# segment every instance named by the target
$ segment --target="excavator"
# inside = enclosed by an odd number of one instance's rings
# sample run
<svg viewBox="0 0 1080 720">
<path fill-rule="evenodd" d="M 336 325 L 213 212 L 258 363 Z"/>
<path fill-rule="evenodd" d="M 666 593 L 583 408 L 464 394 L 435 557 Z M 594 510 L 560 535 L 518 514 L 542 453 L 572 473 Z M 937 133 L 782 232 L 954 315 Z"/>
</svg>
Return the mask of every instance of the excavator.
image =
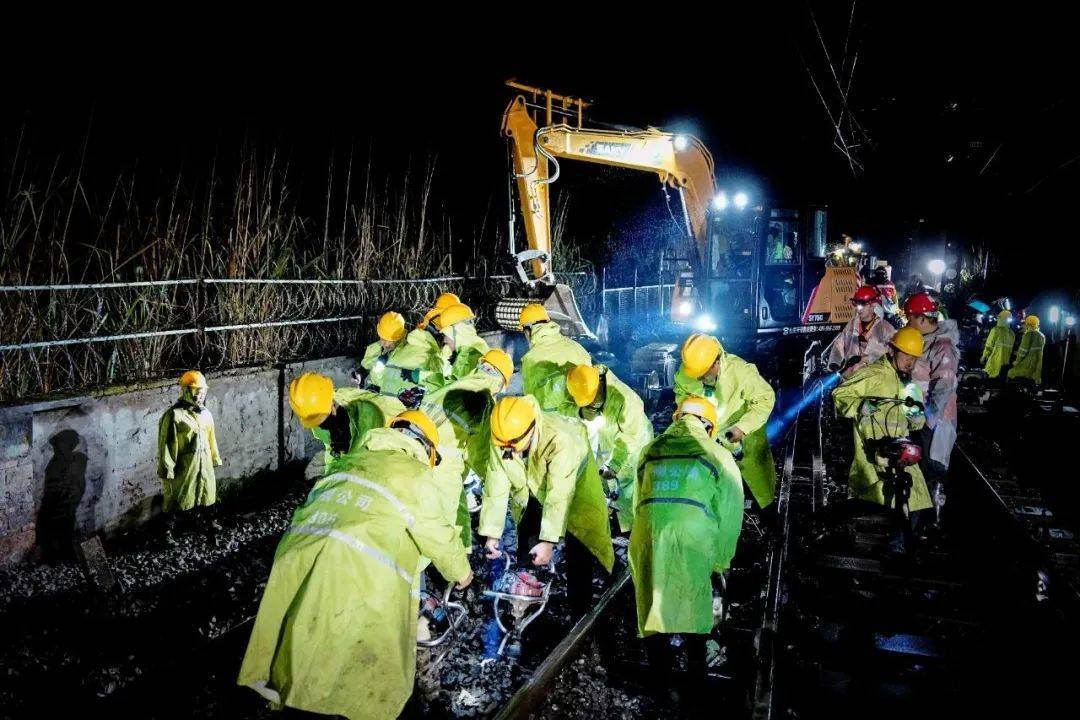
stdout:
<svg viewBox="0 0 1080 720">
<path fill-rule="evenodd" d="M 510 239 L 516 270 L 526 297 L 504 299 L 496 308 L 496 318 L 506 329 L 516 329 L 519 310 L 527 303 L 540 301 L 568 335 L 593 337 L 569 286 L 555 281 L 549 187 L 558 180 L 563 159 L 656 173 L 663 190 L 676 192 L 685 236 L 670 265 L 675 267 L 669 317 L 674 324 L 726 335 L 836 329 L 852 316 L 848 299 L 857 281 L 853 268 L 834 268 L 806 261 L 825 254 L 825 209 L 819 207 L 805 214 L 750 205 L 744 193 L 729 195 L 716 187 L 713 157 L 703 143 L 691 135 L 666 132 L 653 127 L 642 129 L 607 129 L 586 127 L 585 112 L 593 103 L 510 80 L 506 84 L 516 92 L 503 113 L 502 130 L 510 145 L 512 177 L 518 204 L 511 202 Z M 528 248 L 517 252 L 515 207 L 519 210 Z"/>
</svg>

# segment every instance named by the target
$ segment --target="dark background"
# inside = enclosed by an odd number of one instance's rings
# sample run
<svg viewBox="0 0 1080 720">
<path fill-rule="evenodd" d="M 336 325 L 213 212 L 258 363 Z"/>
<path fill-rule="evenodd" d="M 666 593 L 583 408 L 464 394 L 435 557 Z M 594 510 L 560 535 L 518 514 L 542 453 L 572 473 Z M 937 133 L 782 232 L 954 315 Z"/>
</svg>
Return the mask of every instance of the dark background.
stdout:
<svg viewBox="0 0 1080 720">
<path fill-rule="evenodd" d="M 1080 105 L 1074 44 L 1063 12 L 1031 3 L 999 11 L 986 4 L 941 9 L 928 4 L 849 2 L 777 3 L 703 11 L 695 7 L 613 8 L 594 18 L 564 6 L 542 6 L 516 19 L 499 10 L 468 18 L 435 15 L 418 7 L 400 17 L 228 17 L 194 14 L 178 18 L 126 18 L 107 34 L 95 28 L 15 32 L 2 51 L 7 69 L 0 132 L 5 161 L 20 138 L 39 162 L 78 163 L 85 143 L 85 187 L 91 195 L 106 195 L 118 172 L 138 169 L 141 193 L 162 195 L 179 174 L 198 183 L 210 170 L 226 176 L 245 145 L 288 157 L 303 209 L 318 218 L 325 202 L 327 168 L 374 153 L 378 170 L 389 172 L 436 157 L 436 200 L 463 234 L 505 219 L 506 148 L 498 133 L 507 77 L 593 99 L 597 120 L 691 132 L 704 139 L 716 159 L 720 185 L 747 188 L 778 206 L 823 203 L 830 207 L 830 240 L 847 231 L 878 253 L 903 264 L 906 238 L 947 238 L 992 246 L 1000 263 L 988 289 L 1027 298 L 1044 289 L 1074 289 L 1071 208 L 1080 186 Z M 568 232 L 598 263 L 616 259 L 615 273 L 627 271 L 624 249 L 671 228 L 655 178 L 627 172 L 572 168 L 564 164 L 563 196 L 569 196 Z M 834 113 L 841 108 L 824 50 L 844 83 L 857 52 L 847 104 L 865 131 L 853 153 L 863 170 L 853 174 L 812 81 L 816 81 Z"/>
</svg>

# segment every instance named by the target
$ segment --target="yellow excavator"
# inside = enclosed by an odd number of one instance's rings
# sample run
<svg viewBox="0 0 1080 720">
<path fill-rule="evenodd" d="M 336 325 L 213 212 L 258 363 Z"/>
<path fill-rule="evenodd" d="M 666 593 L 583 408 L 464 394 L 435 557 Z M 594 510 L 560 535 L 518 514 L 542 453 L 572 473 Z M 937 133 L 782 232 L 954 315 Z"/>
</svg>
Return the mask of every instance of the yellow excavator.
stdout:
<svg viewBox="0 0 1080 720">
<path fill-rule="evenodd" d="M 830 292 L 837 278 L 806 277 L 807 242 L 799 243 L 799 235 L 817 239 L 824 255 L 824 209 L 813 210 L 801 223 L 796 213 L 747 206 L 746 197 L 717 190 L 712 156 L 702 142 L 691 135 L 670 133 L 652 127 L 628 130 L 589 128 L 584 125 L 590 102 L 510 80 L 506 84 L 516 92 L 503 114 L 502 131 L 510 143 L 512 172 L 528 248 L 518 252 L 514 237 L 517 222 L 511 205 L 510 231 L 517 272 L 528 297 L 505 299 L 496 306 L 496 318 L 506 329 L 517 329 L 518 313 L 525 303 L 541 301 L 568 335 L 592 336 L 569 286 L 557 282 L 554 274 L 549 185 L 558 180 L 560 160 L 573 160 L 656 173 L 663 188 L 678 193 L 686 240 L 675 256 L 677 271 L 670 304 L 672 321 L 712 332 L 723 322 L 721 332 L 765 332 L 787 326 L 846 322 L 852 311 L 842 291 Z"/>
</svg>

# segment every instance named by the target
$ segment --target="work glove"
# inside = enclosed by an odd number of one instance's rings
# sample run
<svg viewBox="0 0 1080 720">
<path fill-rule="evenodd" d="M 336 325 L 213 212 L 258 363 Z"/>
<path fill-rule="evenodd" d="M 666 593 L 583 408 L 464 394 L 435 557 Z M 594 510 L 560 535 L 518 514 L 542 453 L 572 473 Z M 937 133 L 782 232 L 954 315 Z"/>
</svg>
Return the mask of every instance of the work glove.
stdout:
<svg viewBox="0 0 1080 720">
<path fill-rule="evenodd" d="M 408 388 L 399 393 L 398 398 L 407 409 L 415 409 L 419 407 L 426 392 L 424 387 L 419 385 Z"/>
</svg>

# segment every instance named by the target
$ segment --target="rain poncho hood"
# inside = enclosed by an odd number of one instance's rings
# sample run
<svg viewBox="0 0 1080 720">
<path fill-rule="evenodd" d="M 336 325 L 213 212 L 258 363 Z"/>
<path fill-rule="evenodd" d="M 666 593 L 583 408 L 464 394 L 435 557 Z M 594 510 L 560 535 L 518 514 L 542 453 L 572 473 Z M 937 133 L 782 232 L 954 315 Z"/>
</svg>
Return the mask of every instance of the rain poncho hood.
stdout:
<svg viewBox="0 0 1080 720">
<path fill-rule="evenodd" d="M 734 555 L 742 526 L 744 498 L 741 478 L 731 454 L 709 437 L 702 422 L 694 416 L 685 416 L 676 421 L 645 450 L 638 473 L 629 557 L 637 604 L 638 633 L 645 636 L 657 633 L 709 633 L 713 627 L 711 575 L 727 570 Z"/>
<path fill-rule="evenodd" d="M 356 451 L 369 430 L 386 426 L 392 418 L 403 412 L 405 408 L 396 397 L 382 395 L 368 390 L 349 387 L 335 388 L 333 397 L 338 411 L 345 413 L 348 419 L 349 433 L 348 447 L 342 452 L 334 453 L 331 444 L 330 432 L 323 427 L 312 428 L 312 434 L 323 443 L 326 454 L 325 458 L 327 469 L 331 469 L 335 458 Z"/>
</svg>

